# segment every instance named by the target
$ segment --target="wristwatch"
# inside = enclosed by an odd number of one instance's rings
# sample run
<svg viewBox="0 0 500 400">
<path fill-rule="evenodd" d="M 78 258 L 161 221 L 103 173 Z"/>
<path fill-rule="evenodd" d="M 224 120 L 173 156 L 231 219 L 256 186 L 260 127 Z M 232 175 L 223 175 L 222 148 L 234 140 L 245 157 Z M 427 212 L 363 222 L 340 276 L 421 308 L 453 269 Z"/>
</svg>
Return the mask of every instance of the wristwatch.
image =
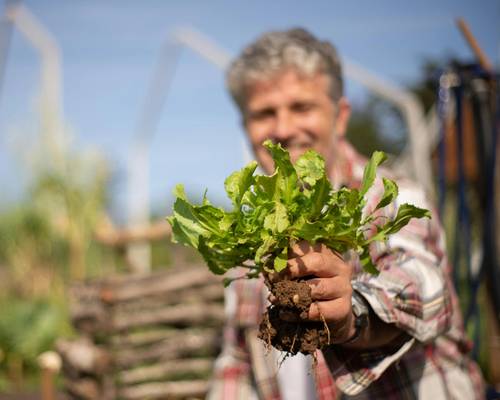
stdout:
<svg viewBox="0 0 500 400">
<path fill-rule="evenodd" d="M 352 295 L 352 312 L 355 318 L 355 333 L 352 337 L 341 344 L 346 344 L 351 343 L 357 340 L 361 334 L 362 330 L 368 325 L 369 307 L 365 299 L 355 290 L 353 290 Z"/>
</svg>

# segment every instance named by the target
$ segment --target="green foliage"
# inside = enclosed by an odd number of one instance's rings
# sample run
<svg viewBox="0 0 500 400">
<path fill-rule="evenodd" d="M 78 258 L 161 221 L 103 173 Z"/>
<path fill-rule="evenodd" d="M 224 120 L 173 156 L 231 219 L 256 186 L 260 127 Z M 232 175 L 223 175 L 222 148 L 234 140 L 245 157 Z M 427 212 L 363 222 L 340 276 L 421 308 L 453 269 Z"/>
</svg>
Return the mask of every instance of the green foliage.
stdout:
<svg viewBox="0 0 500 400">
<path fill-rule="evenodd" d="M 39 374 L 39 367 L 37 361 L 38 356 L 45 351 L 52 350 L 55 338 L 62 335 L 66 336 L 70 334 L 71 329 L 67 315 L 66 305 L 63 299 L 50 299 L 46 298 L 30 299 L 21 299 L 11 296 L 0 299 L 0 307 L 2 314 L 0 321 L 0 392 L 16 390 L 21 387 L 25 389 L 34 384 L 33 378 Z"/>
<path fill-rule="evenodd" d="M 18 207 L 5 214 L 0 215 L 0 260 L 4 262 L 11 261 L 12 254 L 23 241 L 25 247 L 29 246 L 36 249 L 41 260 L 49 258 L 53 250 L 53 233 L 49 222 L 45 216 L 37 209 L 26 205 Z"/>
<path fill-rule="evenodd" d="M 401 153 L 406 144 L 408 135 L 406 124 L 400 111 L 397 107 L 378 97 L 370 96 L 363 104 L 354 105 L 346 136 L 350 143 L 362 154 L 368 157 L 377 149 L 392 155 L 397 155 Z"/>
<path fill-rule="evenodd" d="M 52 349 L 56 338 L 70 334 L 65 287 L 69 280 L 104 274 L 114 258 L 112 251 L 104 248 L 92 240 L 95 227 L 102 219 L 105 211 L 108 176 L 105 160 L 97 155 L 88 155 L 80 151 L 72 151 L 65 147 L 58 147 L 53 151 L 47 148 L 52 142 L 40 141 L 29 158 L 40 161 L 32 165 L 26 161 L 20 164 L 30 178 L 27 198 L 0 213 L 0 391 L 25 386 L 33 372 L 39 373 L 34 360 L 44 351 Z"/>
<path fill-rule="evenodd" d="M 361 190 L 343 188 L 335 192 L 326 176 L 324 159 L 315 151 L 308 151 L 298 159 L 295 165 L 290 162 L 289 152 L 267 140 L 264 144 L 273 157 L 276 169 L 271 176 L 253 175 L 256 168 L 255 162 L 229 176 L 225 183 L 226 191 L 233 204 L 233 210 L 229 212 L 211 205 L 205 195 L 201 206 L 192 205 L 186 198 L 182 185 L 178 185 L 175 191 L 177 197 L 173 209 L 173 215 L 167 218 L 173 229 L 173 241 L 197 248 L 213 273 L 220 274 L 249 260 L 254 260 L 247 277 L 254 277 L 264 270 L 280 271 L 287 267 L 287 249 L 296 242 L 303 240 L 313 243 L 320 242 L 341 253 L 353 248 L 360 254 L 363 267 L 369 272 L 378 273 L 368 254 L 368 246 L 374 240 L 385 240 L 387 236 L 400 230 L 412 218 L 430 217 L 429 211 L 406 204 L 401 205 L 395 218 L 377 225 L 375 237 L 365 238 L 365 232 L 376 223 L 375 211 L 393 202 L 398 194 L 396 182 L 384 178 L 384 194 L 376 209 L 369 215 L 363 216 L 363 210 L 366 203 L 365 195 L 374 183 L 377 167 L 387 158 L 383 152 L 375 152 L 365 168 Z"/>
<path fill-rule="evenodd" d="M 65 314 L 60 305 L 59 306 L 46 300 L 32 300 L 30 301 L 14 300 L 0 302 L 3 312 L 0 321 L 0 347 L 6 359 L 12 354 L 16 354 L 22 357 L 28 366 L 36 367 L 36 359 L 41 352 L 51 349 L 55 335 L 61 331 L 67 329 L 65 318 Z"/>
</svg>

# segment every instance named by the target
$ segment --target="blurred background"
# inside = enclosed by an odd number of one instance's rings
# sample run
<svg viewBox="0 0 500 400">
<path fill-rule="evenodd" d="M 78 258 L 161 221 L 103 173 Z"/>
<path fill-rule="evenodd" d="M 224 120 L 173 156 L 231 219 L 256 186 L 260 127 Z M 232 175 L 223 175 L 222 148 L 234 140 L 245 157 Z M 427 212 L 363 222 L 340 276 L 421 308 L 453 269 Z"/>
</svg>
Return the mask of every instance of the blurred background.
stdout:
<svg viewBox="0 0 500 400">
<path fill-rule="evenodd" d="M 86 289 L 117 284 L 109 276 L 159 276 L 178 265 L 198 265 L 198 256 L 168 243 L 169 228 L 163 218 L 170 213 L 173 186 L 183 182 L 192 199 L 200 198 L 206 188 L 213 203 L 225 205 L 223 179 L 251 159 L 236 110 L 224 88 L 224 69 L 229 59 L 264 31 L 300 26 L 335 44 L 343 60 L 346 79 L 346 94 L 355 107 L 348 138 L 366 155 L 379 148 L 391 154 L 393 165 L 421 182 L 434 196 L 448 231 L 448 245 L 468 331 L 475 344 L 474 352 L 491 384 L 500 382 L 492 354 L 499 349 L 498 312 L 500 301 L 491 294 L 498 288 L 498 167 L 498 72 L 500 61 L 500 2 L 492 0 L 400 2 L 393 0 L 351 2 L 329 1 L 256 1 L 237 4 L 229 1 L 130 1 L 1 0 L 0 51 L 0 392 L 20 399 L 23 392 L 52 399 L 53 381 L 60 393 L 68 381 L 91 377 L 93 372 L 56 372 L 66 344 L 84 335 L 106 350 L 110 343 L 80 322 L 96 317 L 89 311 L 73 311 L 88 300 Z M 73 398 L 105 398 L 99 391 L 115 383 L 89 383 Z M 136 387 L 154 379 L 131 380 Z"/>
</svg>

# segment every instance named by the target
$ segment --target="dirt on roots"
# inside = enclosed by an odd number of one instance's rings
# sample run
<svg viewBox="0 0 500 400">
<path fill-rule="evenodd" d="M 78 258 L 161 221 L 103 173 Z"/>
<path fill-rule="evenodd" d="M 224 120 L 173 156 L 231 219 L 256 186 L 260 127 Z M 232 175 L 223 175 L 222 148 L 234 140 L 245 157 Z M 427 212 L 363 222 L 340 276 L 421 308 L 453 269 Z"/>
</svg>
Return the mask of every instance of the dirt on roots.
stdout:
<svg viewBox="0 0 500 400">
<path fill-rule="evenodd" d="M 286 280 L 271 282 L 266 278 L 266 284 L 276 300 L 266 310 L 259 328 L 259 336 L 266 344 L 293 355 L 298 353 L 314 355 L 315 351 L 331 344 L 329 329 L 325 322 L 305 321 L 307 317 L 309 308 L 312 303 L 311 292 L 309 285 L 302 281 Z"/>
</svg>

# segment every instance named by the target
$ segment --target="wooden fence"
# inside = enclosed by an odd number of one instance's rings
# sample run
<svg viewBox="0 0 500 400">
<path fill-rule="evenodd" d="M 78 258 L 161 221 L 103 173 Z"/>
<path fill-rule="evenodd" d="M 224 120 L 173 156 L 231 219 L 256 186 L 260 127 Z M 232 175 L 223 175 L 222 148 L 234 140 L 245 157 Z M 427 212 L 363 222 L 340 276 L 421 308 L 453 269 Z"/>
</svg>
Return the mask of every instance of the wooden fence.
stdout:
<svg viewBox="0 0 500 400">
<path fill-rule="evenodd" d="M 76 340 L 59 340 L 56 347 L 63 360 L 64 387 L 70 399 L 122 399 L 126 400 L 145 399 L 185 399 L 204 398 L 207 391 L 215 357 L 220 350 L 224 315 L 223 304 L 223 287 L 220 279 L 212 275 L 204 265 L 174 268 L 166 271 L 145 276 L 121 276 L 73 286 L 70 295 L 72 321 L 80 336 Z"/>
</svg>

